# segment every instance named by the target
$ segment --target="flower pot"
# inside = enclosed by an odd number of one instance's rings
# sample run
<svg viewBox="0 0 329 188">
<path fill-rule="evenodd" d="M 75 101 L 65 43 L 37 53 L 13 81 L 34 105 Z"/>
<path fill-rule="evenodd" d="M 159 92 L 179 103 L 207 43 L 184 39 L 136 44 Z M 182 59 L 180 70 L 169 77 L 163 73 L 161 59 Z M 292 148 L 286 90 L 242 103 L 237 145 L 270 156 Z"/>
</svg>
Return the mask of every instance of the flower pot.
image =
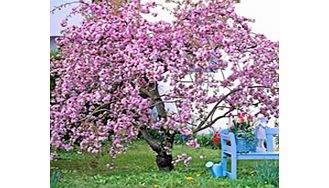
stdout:
<svg viewBox="0 0 329 188">
<path fill-rule="evenodd" d="M 253 141 L 248 141 L 244 138 L 238 137 L 236 137 L 236 148 L 238 153 L 239 153 L 255 152 L 256 150 L 256 139 Z"/>
</svg>

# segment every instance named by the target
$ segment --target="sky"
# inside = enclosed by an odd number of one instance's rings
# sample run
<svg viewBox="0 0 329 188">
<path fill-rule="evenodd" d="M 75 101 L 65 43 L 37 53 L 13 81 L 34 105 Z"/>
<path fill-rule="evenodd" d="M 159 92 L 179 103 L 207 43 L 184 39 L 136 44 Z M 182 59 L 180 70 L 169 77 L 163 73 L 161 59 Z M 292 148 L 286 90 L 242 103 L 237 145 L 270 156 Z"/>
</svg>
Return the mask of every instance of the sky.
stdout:
<svg viewBox="0 0 329 188">
<path fill-rule="evenodd" d="M 236 9 L 237 13 L 243 16 L 250 18 L 255 19 L 256 22 L 251 24 L 252 30 L 255 32 L 264 34 L 270 39 L 274 41 L 279 41 L 279 1 L 275 0 L 242 0 L 241 3 L 236 6 Z"/>
<path fill-rule="evenodd" d="M 237 13 L 243 16 L 254 19 L 257 21 L 251 24 L 253 31 L 264 34 L 270 39 L 275 41 L 279 41 L 279 21 L 278 17 L 279 5 L 279 1 L 275 0 L 242 0 L 241 3 L 236 5 L 236 9 Z M 60 21 L 64 19 L 69 13 L 71 8 L 75 6 L 74 4 L 59 11 L 55 11 L 55 13 L 50 15 L 51 36 L 56 36 L 60 35 L 61 28 L 60 25 Z M 167 12 L 159 8 L 157 9 L 159 13 L 156 18 L 150 16 L 144 16 L 150 20 L 162 20 L 169 21 L 174 18 Z M 64 3 L 75 1 L 76 0 L 51 0 L 50 5 L 51 9 Z M 83 20 L 78 16 L 73 16 L 69 21 L 68 25 L 77 24 Z M 157 0 L 156 2 L 160 3 L 164 3 L 165 0 Z M 142 2 L 155 1 L 153 0 L 142 0 Z M 166 5 L 169 7 L 172 7 L 171 3 Z"/>
</svg>

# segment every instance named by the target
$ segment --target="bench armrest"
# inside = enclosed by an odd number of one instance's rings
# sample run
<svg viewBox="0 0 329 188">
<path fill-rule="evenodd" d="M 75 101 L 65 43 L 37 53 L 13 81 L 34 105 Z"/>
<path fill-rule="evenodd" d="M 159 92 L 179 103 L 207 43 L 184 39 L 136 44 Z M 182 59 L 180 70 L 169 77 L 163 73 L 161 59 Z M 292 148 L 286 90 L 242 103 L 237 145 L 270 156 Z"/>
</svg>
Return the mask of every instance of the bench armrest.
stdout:
<svg viewBox="0 0 329 188">
<path fill-rule="evenodd" d="M 225 129 L 220 132 L 221 143 L 222 151 L 223 153 L 224 151 L 228 153 L 236 153 L 236 143 L 234 134 L 227 129 Z M 227 144 L 227 141 L 231 142 L 230 143 L 230 145 Z"/>
</svg>

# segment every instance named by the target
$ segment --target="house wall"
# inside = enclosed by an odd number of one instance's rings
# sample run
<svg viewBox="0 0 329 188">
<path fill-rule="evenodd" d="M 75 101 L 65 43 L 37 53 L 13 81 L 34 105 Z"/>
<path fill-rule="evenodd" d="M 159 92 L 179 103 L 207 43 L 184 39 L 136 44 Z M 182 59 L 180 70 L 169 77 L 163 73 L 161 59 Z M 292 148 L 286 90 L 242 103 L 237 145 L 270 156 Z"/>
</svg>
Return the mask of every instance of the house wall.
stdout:
<svg viewBox="0 0 329 188">
<path fill-rule="evenodd" d="M 58 36 L 50 36 L 50 51 L 53 51 L 57 49 L 57 44 L 56 46 L 55 38 Z"/>
</svg>

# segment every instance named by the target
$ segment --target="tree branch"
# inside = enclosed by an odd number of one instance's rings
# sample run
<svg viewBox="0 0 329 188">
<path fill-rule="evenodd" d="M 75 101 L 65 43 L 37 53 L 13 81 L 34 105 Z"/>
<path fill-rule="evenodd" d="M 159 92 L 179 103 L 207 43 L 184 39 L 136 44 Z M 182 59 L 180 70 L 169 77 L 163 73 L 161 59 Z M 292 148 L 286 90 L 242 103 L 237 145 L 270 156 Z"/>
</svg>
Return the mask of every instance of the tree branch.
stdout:
<svg viewBox="0 0 329 188">
<path fill-rule="evenodd" d="M 141 128 L 140 131 L 140 132 L 142 136 L 148 144 L 149 144 L 153 151 L 158 152 L 156 153 L 160 152 L 161 149 L 159 144 L 157 143 L 155 139 L 151 137 L 145 128 Z"/>
<path fill-rule="evenodd" d="M 207 117 L 202 121 L 201 121 L 196 130 L 202 130 L 201 128 L 215 112 L 217 109 L 218 105 L 222 102 L 228 97 L 232 94 L 239 91 L 244 90 L 241 88 L 238 89 L 235 89 L 226 94 L 222 99 L 218 101 L 211 111 L 209 113 Z M 270 88 L 267 86 L 250 86 L 246 88 L 252 89 L 250 88 Z"/>
<path fill-rule="evenodd" d="M 201 127 L 196 128 L 198 129 L 193 130 L 193 133 L 195 133 L 210 127 L 217 121 L 220 119 L 227 117 L 228 114 L 234 110 L 236 109 L 234 108 L 231 109 L 221 116 L 220 116 L 216 118 L 205 126 Z"/>
</svg>

